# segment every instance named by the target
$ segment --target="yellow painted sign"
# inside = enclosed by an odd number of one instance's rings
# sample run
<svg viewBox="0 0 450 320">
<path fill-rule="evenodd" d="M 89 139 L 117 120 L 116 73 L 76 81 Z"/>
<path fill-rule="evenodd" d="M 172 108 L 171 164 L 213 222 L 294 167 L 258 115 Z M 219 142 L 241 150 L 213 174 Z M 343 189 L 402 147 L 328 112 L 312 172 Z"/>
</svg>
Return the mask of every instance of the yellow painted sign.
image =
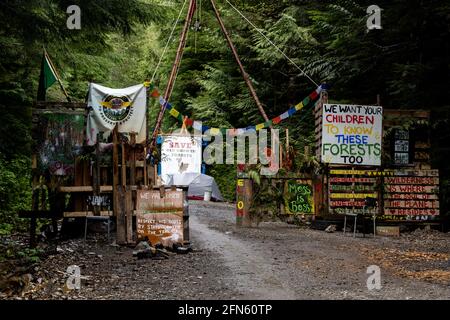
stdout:
<svg viewBox="0 0 450 320">
<path fill-rule="evenodd" d="M 383 171 L 365 170 L 330 170 L 330 174 L 333 175 L 360 175 L 376 177 L 377 176 L 394 176 L 394 171 L 387 170 Z"/>
<path fill-rule="evenodd" d="M 350 193 L 331 193 L 330 196 L 330 198 L 335 199 L 364 199 L 368 197 L 375 198 L 377 198 L 377 194 L 375 193 L 354 193 L 356 194 Z"/>
</svg>

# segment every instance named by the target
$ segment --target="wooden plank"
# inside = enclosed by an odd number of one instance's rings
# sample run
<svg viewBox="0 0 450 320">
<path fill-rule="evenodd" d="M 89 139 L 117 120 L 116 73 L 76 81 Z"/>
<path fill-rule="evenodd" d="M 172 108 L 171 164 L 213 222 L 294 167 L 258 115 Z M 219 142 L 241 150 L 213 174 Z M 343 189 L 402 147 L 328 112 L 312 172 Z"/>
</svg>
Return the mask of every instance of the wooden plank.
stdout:
<svg viewBox="0 0 450 320">
<path fill-rule="evenodd" d="M 73 212 L 64 212 L 63 215 L 66 218 L 73 218 L 90 216 L 94 216 L 94 212 L 92 211 L 75 211 Z M 112 216 L 114 212 L 110 211 L 100 211 L 100 216 Z"/>
<path fill-rule="evenodd" d="M 83 161 L 83 181 L 82 185 L 86 186 L 90 186 L 92 185 L 91 180 L 91 173 L 89 161 Z"/>
<path fill-rule="evenodd" d="M 403 184 L 410 185 L 438 185 L 439 183 L 439 177 L 429 177 L 415 176 L 411 177 L 407 176 L 398 176 L 396 177 L 388 177 L 384 178 L 384 183 L 388 184 L 397 185 Z"/>
<path fill-rule="evenodd" d="M 128 245 L 129 244 L 133 243 L 133 212 L 132 214 L 134 208 L 133 204 L 136 203 L 136 198 L 133 192 L 128 188 L 126 195 L 126 213 L 127 219 L 126 221 L 127 225 L 127 229 L 126 233 Z M 130 178 L 130 185 L 136 185 L 136 146 L 137 148 L 136 141 L 136 133 L 130 133 L 131 155 Z"/>
<path fill-rule="evenodd" d="M 119 162 L 118 139 L 118 130 L 116 125 L 113 131 L 113 206 L 114 216 L 116 216 L 117 234 L 117 244 L 124 244 L 126 239 L 125 238 L 124 218 L 123 211 L 120 204 L 120 198 L 119 182 L 120 184 L 119 177 Z"/>
<path fill-rule="evenodd" d="M 118 213 L 118 214 L 116 218 L 117 233 L 116 231 L 117 239 L 117 243 L 120 244 L 125 244 L 127 243 L 126 234 L 126 210 L 125 191 L 123 186 L 119 186 L 117 191 Z"/>
<path fill-rule="evenodd" d="M 384 198 L 386 199 L 407 200 L 439 200 L 439 196 L 436 194 L 420 193 L 416 194 L 402 193 L 387 193 L 389 194 L 384 194 Z"/>
<path fill-rule="evenodd" d="M 333 199 L 364 199 L 367 197 L 377 198 L 379 194 L 375 193 L 354 193 L 356 194 L 350 193 L 330 193 L 330 198 Z"/>
<path fill-rule="evenodd" d="M 85 192 L 93 192 L 93 187 L 91 186 L 61 186 L 58 188 L 58 192 L 68 193 Z"/>
<path fill-rule="evenodd" d="M 371 177 L 382 176 L 394 176 L 394 171 L 392 170 L 376 171 L 378 170 L 359 170 L 339 169 L 333 169 L 335 170 L 330 170 L 330 174 L 333 175 L 350 175 L 367 176 Z"/>
<path fill-rule="evenodd" d="M 415 143 L 415 149 L 429 149 L 431 148 L 431 144 L 429 142 L 417 141 Z"/>
<path fill-rule="evenodd" d="M 143 171 L 144 182 L 143 185 L 146 186 L 148 185 L 148 181 L 147 166 L 145 162 L 145 161 L 146 160 L 142 161 Z M 148 148 L 144 147 L 144 159 L 147 155 L 147 149 Z"/>
<path fill-rule="evenodd" d="M 384 187 L 386 192 L 391 193 L 428 193 L 437 194 L 439 191 L 439 187 L 437 186 L 412 185 L 385 185 Z"/>
<path fill-rule="evenodd" d="M 417 160 L 422 160 L 426 161 L 430 160 L 431 157 L 429 153 L 430 152 L 418 151 L 414 153 L 414 159 Z"/>
<path fill-rule="evenodd" d="M 419 176 L 432 177 L 439 177 L 439 170 L 411 170 L 405 169 L 407 170 L 395 170 L 395 176 L 414 176 L 421 177 Z"/>
<path fill-rule="evenodd" d="M 126 157 L 125 144 L 122 140 L 121 143 L 121 183 L 122 187 L 125 187 L 127 182 L 126 171 Z"/>
<path fill-rule="evenodd" d="M 357 193 L 361 192 L 370 191 L 374 192 L 376 187 L 373 185 L 353 185 L 355 186 L 349 185 L 343 185 L 333 184 L 329 186 L 331 192 L 336 192 L 343 191 L 352 192 L 352 191 Z"/>
<path fill-rule="evenodd" d="M 332 177 L 329 179 L 330 183 L 376 183 L 378 179 L 374 178 L 365 178 L 347 177 Z"/>
<path fill-rule="evenodd" d="M 365 201 L 330 201 L 330 207 L 364 207 L 365 205 Z"/>
<path fill-rule="evenodd" d="M 376 234 L 380 236 L 394 236 L 399 237 L 400 235 L 400 227 L 398 226 L 377 226 L 376 229 Z"/>
<path fill-rule="evenodd" d="M 383 109 L 384 116 L 387 118 L 394 118 L 396 117 L 404 119 L 405 117 L 408 118 L 421 118 L 428 119 L 430 116 L 430 111 L 424 110 L 394 109 L 385 109 L 384 111 Z"/>
<path fill-rule="evenodd" d="M 126 239 L 128 244 L 132 244 L 133 242 L 133 217 L 132 196 L 132 191 L 130 190 L 126 190 L 126 195 L 125 193 L 126 199 L 125 199 L 126 219 Z"/>
<path fill-rule="evenodd" d="M 84 193 L 93 192 L 93 187 L 91 186 L 62 186 L 58 188 L 58 192 L 69 193 Z M 100 186 L 100 193 L 109 193 L 113 191 L 113 186 L 111 185 L 103 185 L 105 186 Z M 131 186 L 128 187 L 132 190 L 138 190 L 139 186 L 135 185 Z"/>
<path fill-rule="evenodd" d="M 137 195 L 137 210 L 150 211 L 160 211 L 164 212 L 171 211 L 178 211 L 183 210 L 184 206 L 183 199 L 183 195 L 181 191 L 165 190 L 163 197 L 162 198 L 159 190 L 138 190 Z"/>
<path fill-rule="evenodd" d="M 376 214 L 379 212 L 379 208 L 369 209 L 365 209 L 361 207 L 338 207 L 336 208 L 330 208 L 330 213 L 335 214 L 344 214 L 348 213 L 357 214 Z"/>
<path fill-rule="evenodd" d="M 384 210 L 384 215 L 394 215 L 392 216 L 399 215 L 411 215 L 416 216 L 427 215 L 432 216 L 439 215 L 439 210 L 437 209 L 418 209 L 408 208 L 404 209 L 398 208 L 387 208 L 385 209 Z"/>
<path fill-rule="evenodd" d="M 439 201 L 414 200 L 388 200 L 384 202 L 384 207 L 387 208 L 407 208 L 426 209 L 438 209 L 439 207 Z"/>
<path fill-rule="evenodd" d="M 130 185 L 135 185 L 136 183 L 136 133 L 130 133 L 131 157 L 130 173 L 130 177 L 129 181 Z M 129 201 L 130 209 L 128 210 L 132 210 L 134 209 L 132 205 L 132 203 L 136 201 L 136 199 L 130 191 L 130 193 L 131 197 Z M 128 239 L 128 232 L 129 230 L 132 234 L 132 223 L 131 226 L 127 226 L 127 241 L 131 242 L 132 238 Z M 128 221 L 127 219 L 127 223 L 128 225 Z"/>
</svg>

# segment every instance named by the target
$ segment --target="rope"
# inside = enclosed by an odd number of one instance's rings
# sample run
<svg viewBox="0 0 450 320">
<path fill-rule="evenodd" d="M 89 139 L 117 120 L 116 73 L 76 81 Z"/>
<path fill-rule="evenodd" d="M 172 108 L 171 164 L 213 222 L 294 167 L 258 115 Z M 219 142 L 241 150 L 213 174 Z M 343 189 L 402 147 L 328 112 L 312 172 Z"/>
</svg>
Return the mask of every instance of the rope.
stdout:
<svg viewBox="0 0 450 320">
<path fill-rule="evenodd" d="M 160 66 L 163 58 L 168 48 L 169 44 L 172 39 L 177 25 L 180 19 L 185 6 L 187 2 L 187 0 L 185 0 L 181 9 L 175 22 L 173 26 L 170 34 L 165 46 L 162 54 L 161 55 L 157 65 L 151 78 L 150 83 L 153 83 L 153 81 Z"/>
<path fill-rule="evenodd" d="M 311 77 L 307 75 L 305 71 L 301 68 L 290 58 L 274 43 L 263 33 L 240 11 L 231 3 L 227 0 L 225 0 L 241 17 L 245 20 L 262 36 L 275 48 L 290 62 L 300 71 L 302 72 L 302 75 L 306 76 L 312 83 L 318 87 L 319 86 Z"/>
</svg>

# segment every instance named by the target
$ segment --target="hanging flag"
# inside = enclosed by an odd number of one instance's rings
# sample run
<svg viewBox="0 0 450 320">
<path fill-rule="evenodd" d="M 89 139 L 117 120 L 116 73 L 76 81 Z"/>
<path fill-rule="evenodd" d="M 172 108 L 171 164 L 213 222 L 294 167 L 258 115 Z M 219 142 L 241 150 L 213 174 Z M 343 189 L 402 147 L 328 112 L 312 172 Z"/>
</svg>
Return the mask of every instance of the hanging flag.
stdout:
<svg viewBox="0 0 450 320">
<path fill-rule="evenodd" d="M 37 100 L 40 101 L 46 101 L 46 90 L 56 82 L 60 82 L 59 83 L 68 101 L 70 102 L 70 99 L 53 64 L 45 49 L 44 49 L 41 66 L 41 69 L 39 82 Z"/>
<path fill-rule="evenodd" d="M 57 81 L 57 76 L 55 71 L 49 61 L 46 54 L 45 55 L 45 51 L 42 58 L 40 78 L 39 80 L 38 95 L 37 100 L 40 101 L 45 101 L 46 99 L 46 90 Z"/>
<path fill-rule="evenodd" d="M 87 145 L 93 145 L 97 142 L 97 133 L 103 132 L 105 138 L 109 136 L 112 130 L 117 126 L 120 133 L 136 133 L 136 143 L 143 143 L 146 139 L 146 87 L 142 84 L 122 89 L 114 89 L 91 83 L 89 87 L 88 106 L 91 109 L 87 118 Z"/>
</svg>

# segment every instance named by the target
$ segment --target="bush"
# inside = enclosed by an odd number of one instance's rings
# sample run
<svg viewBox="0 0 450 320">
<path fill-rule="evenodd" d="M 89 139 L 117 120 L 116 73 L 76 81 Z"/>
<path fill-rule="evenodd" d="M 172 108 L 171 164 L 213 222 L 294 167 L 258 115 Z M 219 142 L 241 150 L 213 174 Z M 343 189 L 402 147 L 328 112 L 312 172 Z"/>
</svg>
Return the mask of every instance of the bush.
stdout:
<svg viewBox="0 0 450 320">
<path fill-rule="evenodd" d="M 0 234 L 9 234 L 14 231 L 25 231 L 28 225 L 26 220 L 18 218 L 18 210 L 29 210 L 31 206 L 31 202 L 32 190 L 30 176 L 31 178 L 30 159 L 16 159 L 9 161 L 0 158 Z"/>
</svg>

